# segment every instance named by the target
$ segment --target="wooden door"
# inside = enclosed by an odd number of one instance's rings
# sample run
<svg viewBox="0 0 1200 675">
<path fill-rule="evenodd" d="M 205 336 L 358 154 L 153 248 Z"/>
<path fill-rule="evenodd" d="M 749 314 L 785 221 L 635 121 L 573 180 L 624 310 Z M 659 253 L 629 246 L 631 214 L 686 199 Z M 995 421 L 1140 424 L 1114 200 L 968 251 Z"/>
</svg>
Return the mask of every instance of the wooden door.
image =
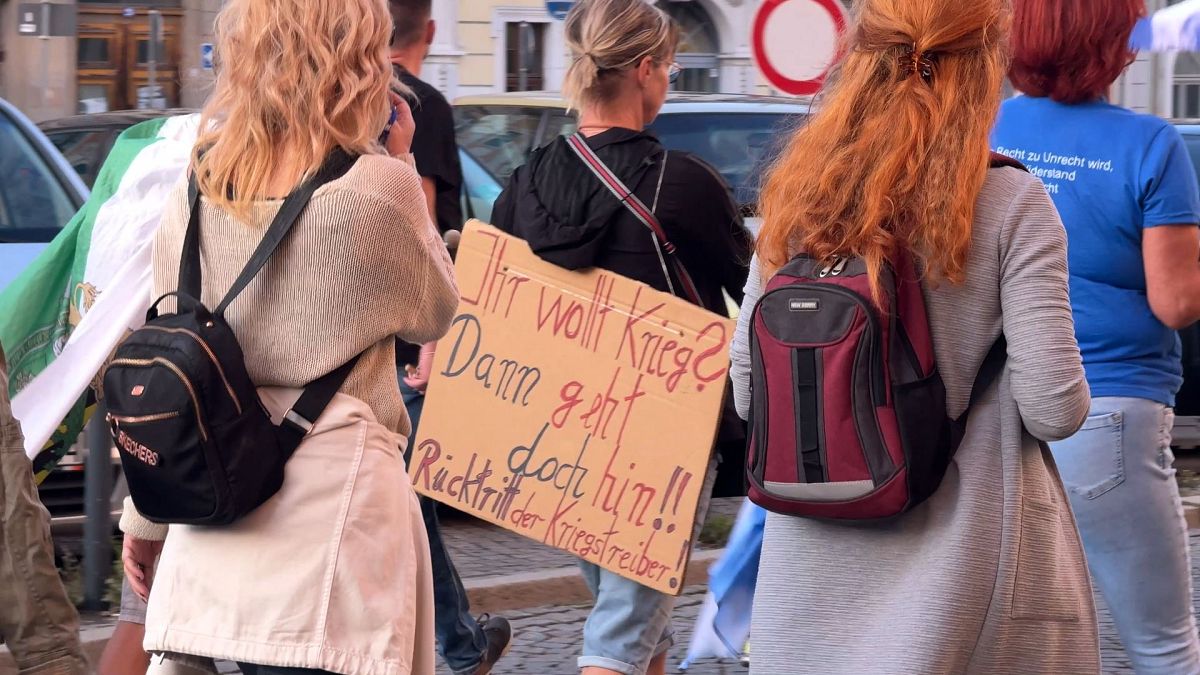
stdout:
<svg viewBox="0 0 1200 675">
<path fill-rule="evenodd" d="M 80 112 L 132 109 L 139 106 L 138 88 L 149 84 L 149 18 L 146 10 L 138 7 L 133 17 L 126 17 L 120 8 L 94 7 L 79 10 L 77 87 Z M 155 81 L 161 87 L 168 107 L 176 107 L 179 103 L 179 48 L 182 19 L 181 10 L 163 10 L 163 48 L 158 56 Z"/>
</svg>

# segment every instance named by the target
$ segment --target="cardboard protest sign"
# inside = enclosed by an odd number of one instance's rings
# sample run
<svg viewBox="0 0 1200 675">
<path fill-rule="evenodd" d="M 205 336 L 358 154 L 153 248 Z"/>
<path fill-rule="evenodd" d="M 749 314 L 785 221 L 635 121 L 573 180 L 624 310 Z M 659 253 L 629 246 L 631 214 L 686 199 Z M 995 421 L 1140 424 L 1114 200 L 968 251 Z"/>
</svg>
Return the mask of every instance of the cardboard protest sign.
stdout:
<svg viewBox="0 0 1200 675">
<path fill-rule="evenodd" d="M 458 509 L 570 553 L 666 593 L 679 594 L 690 553 L 699 498 L 715 438 L 728 366 L 728 343 L 734 333 L 732 321 L 608 271 L 570 272 L 538 259 L 526 243 L 478 222 L 469 223 L 458 250 L 456 272 L 462 300 L 451 330 L 440 343 L 422 417 L 409 470 L 417 491 Z"/>
</svg>

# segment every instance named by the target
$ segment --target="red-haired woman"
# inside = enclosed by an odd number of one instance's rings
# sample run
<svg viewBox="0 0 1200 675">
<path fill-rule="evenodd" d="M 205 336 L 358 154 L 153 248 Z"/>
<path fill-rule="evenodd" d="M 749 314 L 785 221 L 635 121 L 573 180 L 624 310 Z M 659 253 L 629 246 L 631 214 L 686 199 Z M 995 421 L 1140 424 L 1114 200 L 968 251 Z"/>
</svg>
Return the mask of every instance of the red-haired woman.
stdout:
<svg viewBox="0 0 1200 675">
<path fill-rule="evenodd" d="M 897 675 L 937 673 L 1099 673 L 1097 626 L 1084 555 L 1061 484 L 1039 440 L 1057 440 L 1076 433 L 1090 405 L 1068 299 L 1065 232 L 1037 178 L 1013 168 L 989 169 L 989 136 L 1000 101 L 1006 62 L 1008 0 L 861 0 L 845 58 L 810 122 L 798 132 L 767 180 L 762 201 L 764 222 L 733 348 L 732 374 L 739 412 L 747 413 L 750 375 L 749 316 L 762 294 L 762 281 L 799 252 L 826 262 L 837 255 L 859 257 L 874 282 L 882 278 L 882 265 L 905 250 L 919 260 L 938 368 L 947 390 L 946 414 L 954 419 L 971 409 L 965 436 L 935 495 L 906 514 L 884 522 L 841 524 L 771 513 L 767 518 L 753 619 L 754 675 Z M 972 388 L 986 356 L 1002 334 L 1007 340 L 1007 368 L 972 402 Z"/>
<path fill-rule="evenodd" d="M 1127 46 L 1131 30 L 1144 9 L 1143 0 L 1016 0 L 1011 79 L 1024 95 L 1004 103 L 992 140 L 998 150 L 1024 161 L 1044 182 L 1059 211 L 1068 235 L 1071 298 L 1079 343 L 1093 400 L 1089 417 L 1078 435 L 1052 446 L 1081 533 L 1093 577 L 1111 609 L 1116 626 L 1137 673 L 1200 674 L 1200 643 L 1193 614 L 1187 531 L 1173 469 L 1170 445 L 1174 399 L 1182 381 L 1180 346 L 1175 330 L 1200 319 L 1200 200 L 1195 173 L 1178 132 L 1167 122 L 1110 104 L 1104 99 L 1111 85 L 1133 58 Z"/>
</svg>

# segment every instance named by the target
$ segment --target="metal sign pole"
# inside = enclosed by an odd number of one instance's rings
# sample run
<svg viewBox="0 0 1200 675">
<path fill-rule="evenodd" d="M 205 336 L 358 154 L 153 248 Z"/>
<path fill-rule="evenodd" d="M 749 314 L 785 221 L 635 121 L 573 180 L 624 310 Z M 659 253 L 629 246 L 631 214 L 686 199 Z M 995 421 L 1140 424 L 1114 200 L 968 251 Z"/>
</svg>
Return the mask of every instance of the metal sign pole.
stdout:
<svg viewBox="0 0 1200 675">
<path fill-rule="evenodd" d="M 162 38 L 162 20 L 161 13 L 157 10 L 148 11 L 149 21 L 148 69 L 149 107 L 153 109 L 158 107 L 157 68 L 159 45 Z"/>
<path fill-rule="evenodd" d="M 104 403 L 98 403 L 95 411 L 85 430 L 87 453 L 85 464 L 85 510 L 83 566 L 84 578 L 84 608 L 90 610 L 104 610 L 104 599 L 107 580 L 111 572 L 112 544 L 111 501 L 113 485 L 111 447 L 111 437 L 104 418 Z"/>
<path fill-rule="evenodd" d="M 50 92 L 49 69 L 48 63 L 50 55 L 49 50 L 49 40 L 51 32 L 50 24 L 51 20 L 51 6 L 49 0 L 42 0 L 40 7 L 41 15 L 39 37 L 42 44 L 41 73 L 41 83 L 42 87 L 41 100 L 43 107 L 50 107 Z"/>
</svg>

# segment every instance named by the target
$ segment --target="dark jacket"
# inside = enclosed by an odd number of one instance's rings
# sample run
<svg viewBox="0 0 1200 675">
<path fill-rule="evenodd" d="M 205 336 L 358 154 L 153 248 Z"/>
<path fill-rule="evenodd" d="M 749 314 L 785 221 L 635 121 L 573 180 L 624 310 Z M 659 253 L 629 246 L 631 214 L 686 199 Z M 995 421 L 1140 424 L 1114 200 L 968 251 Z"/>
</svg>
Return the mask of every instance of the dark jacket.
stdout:
<svg viewBox="0 0 1200 675">
<path fill-rule="evenodd" d="M 569 147 L 562 137 L 534 153 L 527 164 L 517 169 L 494 205 L 493 225 L 526 241 L 539 257 L 568 269 L 603 268 L 669 293 L 669 287 L 652 233 L 598 180 Z M 697 288 L 704 307 L 721 315 L 729 315 L 723 291 L 740 304 L 754 244 L 724 180 L 712 167 L 690 153 L 666 151 L 660 142 L 648 133 L 614 128 L 587 140 L 600 158 L 655 213 Z M 744 494 L 744 426 L 733 411 L 731 397 L 727 397 L 718 441 L 722 462 L 714 495 Z M 676 294 L 683 297 L 679 282 L 671 271 Z"/>
</svg>

